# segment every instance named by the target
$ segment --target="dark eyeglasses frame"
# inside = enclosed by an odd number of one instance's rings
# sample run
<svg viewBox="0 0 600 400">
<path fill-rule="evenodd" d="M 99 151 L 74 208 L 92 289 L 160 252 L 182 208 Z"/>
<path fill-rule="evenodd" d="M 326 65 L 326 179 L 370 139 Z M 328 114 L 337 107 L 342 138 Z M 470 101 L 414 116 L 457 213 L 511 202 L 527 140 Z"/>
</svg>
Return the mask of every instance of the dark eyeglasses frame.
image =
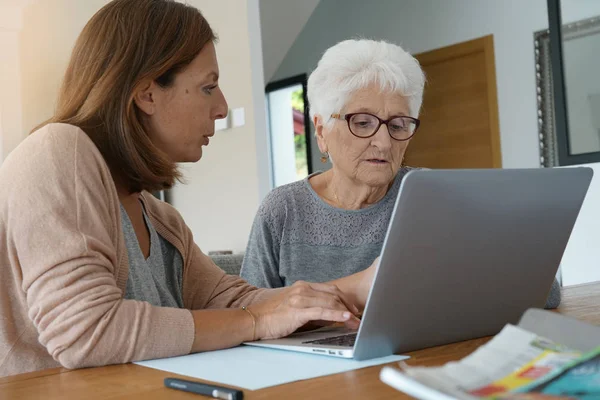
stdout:
<svg viewBox="0 0 600 400">
<path fill-rule="evenodd" d="M 384 120 L 373 114 L 365 112 L 356 112 L 358 113 L 338 114 L 332 114 L 331 118 L 342 120 L 346 120 L 350 133 L 354 136 L 360 138 L 369 138 L 375 135 L 383 124 L 385 125 L 391 138 L 398 141 L 405 141 L 410 139 L 414 136 L 418 129 L 420 124 L 420 120 L 412 117 L 401 115 L 393 116 L 387 120 Z M 350 126 L 350 119 L 354 116 L 360 114 L 367 115 L 371 116 L 375 118 L 379 121 L 379 124 L 372 134 L 368 136 L 359 136 L 355 134 L 352 130 Z M 412 120 L 415 124 L 415 128 L 411 135 L 407 138 L 403 139 L 398 139 L 392 136 L 390 132 L 388 123 L 397 118 L 402 118 Z"/>
</svg>

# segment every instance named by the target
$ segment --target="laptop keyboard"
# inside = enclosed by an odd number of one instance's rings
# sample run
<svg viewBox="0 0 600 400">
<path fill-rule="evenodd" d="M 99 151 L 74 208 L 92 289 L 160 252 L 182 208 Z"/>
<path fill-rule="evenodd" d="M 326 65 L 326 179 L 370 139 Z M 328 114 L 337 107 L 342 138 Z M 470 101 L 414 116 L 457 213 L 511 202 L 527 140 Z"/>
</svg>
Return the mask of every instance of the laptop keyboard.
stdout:
<svg viewBox="0 0 600 400">
<path fill-rule="evenodd" d="M 303 344 L 328 345 L 348 347 L 354 346 L 357 334 L 356 332 L 353 333 L 321 339 L 308 341 L 303 342 Z"/>
</svg>

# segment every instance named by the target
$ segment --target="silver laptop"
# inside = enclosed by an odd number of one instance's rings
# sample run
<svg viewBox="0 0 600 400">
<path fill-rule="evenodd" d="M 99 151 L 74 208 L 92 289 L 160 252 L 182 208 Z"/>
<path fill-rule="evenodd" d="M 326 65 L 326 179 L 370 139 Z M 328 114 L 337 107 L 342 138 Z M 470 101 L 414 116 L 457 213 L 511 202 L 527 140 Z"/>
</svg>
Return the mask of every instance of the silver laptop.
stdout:
<svg viewBox="0 0 600 400">
<path fill-rule="evenodd" d="M 281 339 L 252 342 L 245 344 L 362 360 L 399 353 L 496 334 L 507 323 L 517 323 L 526 309 L 544 305 L 593 174 L 591 168 L 565 168 L 561 169 L 427 170 L 410 171 L 403 180 L 383 246 L 380 261 L 358 332 L 340 328 L 327 328 L 306 333 L 298 333 Z"/>
</svg>

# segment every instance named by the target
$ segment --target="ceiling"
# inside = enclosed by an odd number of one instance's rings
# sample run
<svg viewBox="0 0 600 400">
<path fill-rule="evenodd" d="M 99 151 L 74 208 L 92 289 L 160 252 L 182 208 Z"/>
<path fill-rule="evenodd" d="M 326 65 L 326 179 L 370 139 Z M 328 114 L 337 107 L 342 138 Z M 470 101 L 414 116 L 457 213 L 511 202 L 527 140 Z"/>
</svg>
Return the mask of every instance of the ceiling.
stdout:
<svg viewBox="0 0 600 400">
<path fill-rule="evenodd" d="M 317 6 L 321 0 L 259 0 L 260 7 L 261 29 L 264 75 L 265 83 L 269 83 L 294 42 Z"/>
</svg>

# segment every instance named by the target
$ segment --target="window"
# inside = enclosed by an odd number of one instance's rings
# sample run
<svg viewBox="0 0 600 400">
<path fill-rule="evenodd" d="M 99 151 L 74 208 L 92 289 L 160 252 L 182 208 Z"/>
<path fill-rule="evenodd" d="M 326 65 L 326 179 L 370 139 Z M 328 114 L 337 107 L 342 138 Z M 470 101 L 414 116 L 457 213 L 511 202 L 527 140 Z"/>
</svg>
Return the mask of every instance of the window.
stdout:
<svg viewBox="0 0 600 400">
<path fill-rule="evenodd" d="M 306 96 L 306 75 L 301 75 L 271 83 L 266 87 L 268 119 L 271 149 L 273 182 L 275 187 L 302 179 L 312 173 L 312 168 L 310 142 L 310 124 Z"/>
</svg>

